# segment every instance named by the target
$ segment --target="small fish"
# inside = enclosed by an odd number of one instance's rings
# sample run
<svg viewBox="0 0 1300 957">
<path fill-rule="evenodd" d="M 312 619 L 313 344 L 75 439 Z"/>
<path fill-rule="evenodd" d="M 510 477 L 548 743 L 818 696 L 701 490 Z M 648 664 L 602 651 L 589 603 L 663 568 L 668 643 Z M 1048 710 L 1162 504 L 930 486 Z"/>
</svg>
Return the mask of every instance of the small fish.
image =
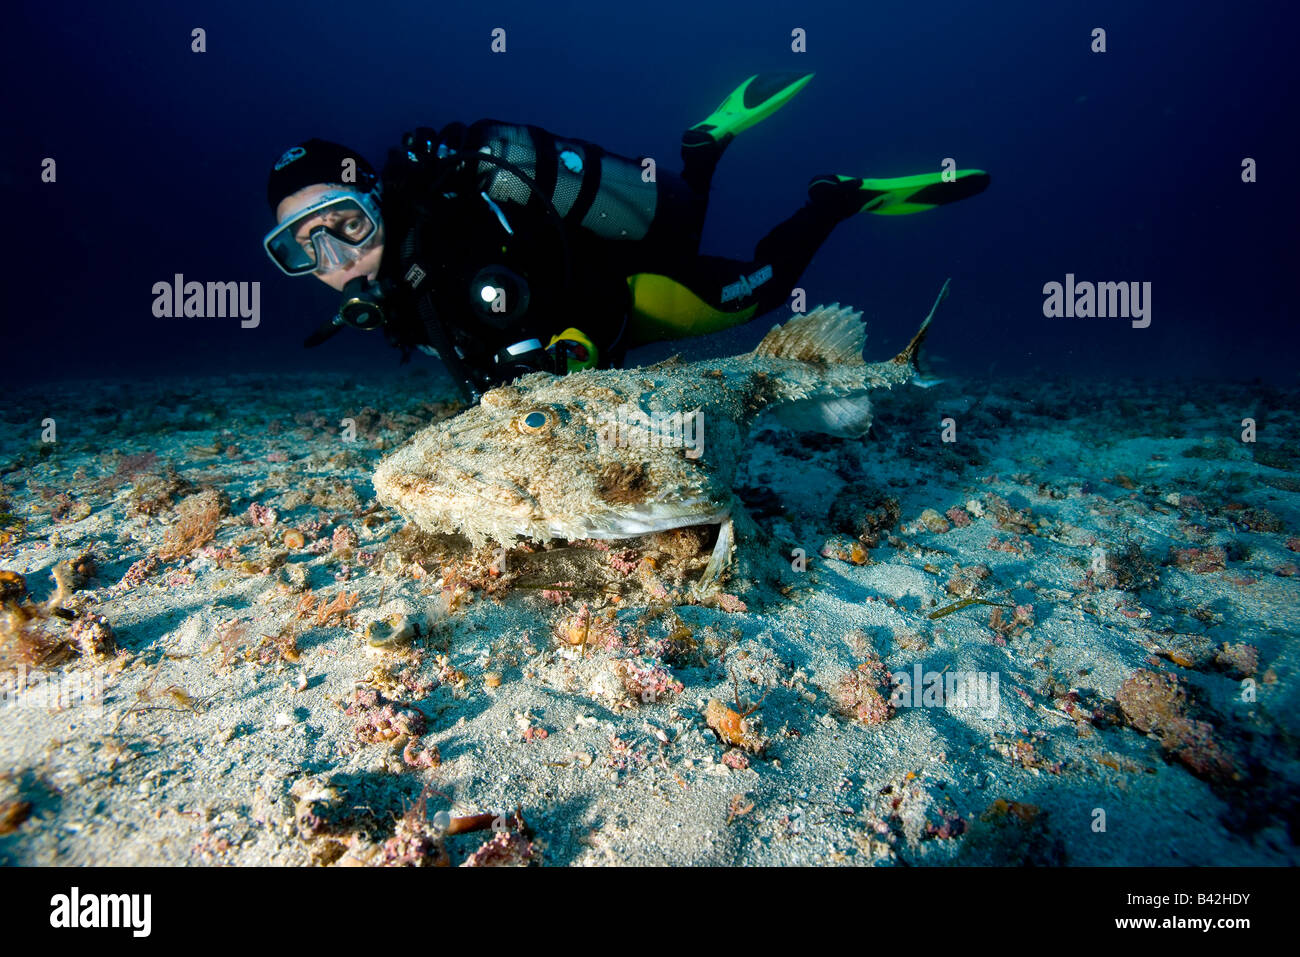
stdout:
<svg viewBox="0 0 1300 957">
<path fill-rule="evenodd" d="M 698 589 L 716 584 L 734 549 L 735 521 L 745 516 L 733 490 L 734 475 L 756 421 L 767 412 L 790 428 L 847 436 L 864 436 L 872 421 L 871 394 L 907 383 L 916 376 L 916 353 L 949 286 L 946 281 L 930 312 L 907 347 L 893 359 L 867 364 L 862 357 L 866 337 L 860 313 L 834 303 L 776 325 L 751 353 L 687 363 L 675 357 L 644 368 L 584 371 L 562 376 L 536 372 L 484 393 L 479 405 L 424 430 L 379 463 L 373 478 L 378 499 L 427 532 L 462 532 L 476 547 L 490 541 L 508 545 L 517 539 L 624 539 L 691 525 L 721 524 L 717 543 Z"/>
</svg>

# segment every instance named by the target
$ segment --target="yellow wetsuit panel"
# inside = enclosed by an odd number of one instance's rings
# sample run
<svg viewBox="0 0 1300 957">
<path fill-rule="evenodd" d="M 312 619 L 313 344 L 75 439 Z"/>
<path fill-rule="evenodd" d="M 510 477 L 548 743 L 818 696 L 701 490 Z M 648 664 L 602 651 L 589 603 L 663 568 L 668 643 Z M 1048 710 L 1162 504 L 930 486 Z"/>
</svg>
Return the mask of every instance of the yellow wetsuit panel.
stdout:
<svg viewBox="0 0 1300 957">
<path fill-rule="evenodd" d="M 666 276 L 641 272 L 627 278 L 632 297 L 632 314 L 629 324 L 630 344 L 635 346 L 651 342 L 705 334 L 747 322 L 757 313 L 757 303 L 731 313 L 714 308 L 682 284 Z"/>
</svg>

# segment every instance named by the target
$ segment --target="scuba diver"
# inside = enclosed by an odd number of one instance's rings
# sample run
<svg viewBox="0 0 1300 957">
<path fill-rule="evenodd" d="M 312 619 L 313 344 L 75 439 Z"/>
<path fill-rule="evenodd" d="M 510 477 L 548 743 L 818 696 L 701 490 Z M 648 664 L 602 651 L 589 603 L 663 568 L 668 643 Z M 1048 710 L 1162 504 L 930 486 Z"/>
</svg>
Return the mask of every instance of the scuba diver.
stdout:
<svg viewBox="0 0 1300 957">
<path fill-rule="evenodd" d="M 707 119 L 682 134 L 682 174 L 658 170 L 650 160 L 624 158 L 585 141 L 555 135 L 537 127 L 487 120 L 407 133 L 379 175 L 358 153 L 316 138 L 292 147 L 280 157 L 268 179 L 268 201 L 278 224 L 263 240 L 270 258 L 288 275 L 314 275 L 343 294 L 339 312 L 304 343 L 316 346 L 344 328 L 381 329 L 406 362 L 415 349 L 441 358 L 471 404 L 489 388 L 535 370 L 562 374 L 587 368 L 619 366 L 628 348 L 650 342 L 699 335 L 744 323 L 783 304 L 818 248 L 838 224 L 862 212 L 896 216 L 925 210 L 983 192 L 990 176 L 976 169 L 885 179 L 822 175 L 811 179 L 808 202 L 759 241 L 750 261 L 698 255 L 710 186 L 717 163 L 735 136 L 774 113 L 811 81 L 812 73 L 766 73 L 750 77 Z"/>
</svg>

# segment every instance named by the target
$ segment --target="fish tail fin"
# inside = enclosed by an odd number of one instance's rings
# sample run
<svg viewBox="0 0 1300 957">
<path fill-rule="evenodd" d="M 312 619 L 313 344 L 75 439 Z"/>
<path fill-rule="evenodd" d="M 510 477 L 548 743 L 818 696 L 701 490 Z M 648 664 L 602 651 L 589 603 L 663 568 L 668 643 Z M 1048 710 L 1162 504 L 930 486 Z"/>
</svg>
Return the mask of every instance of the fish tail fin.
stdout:
<svg viewBox="0 0 1300 957">
<path fill-rule="evenodd" d="M 950 277 L 944 283 L 930 311 L 913 337 L 905 348 L 892 360 L 899 365 L 910 365 L 917 375 L 922 377 L 917 384 L 928 385 L 938 384 L 923 368 L 920 361 L 920 347 L 928 333 L 931 322 L 938 307 L 949 295 Z"/>
</svg>

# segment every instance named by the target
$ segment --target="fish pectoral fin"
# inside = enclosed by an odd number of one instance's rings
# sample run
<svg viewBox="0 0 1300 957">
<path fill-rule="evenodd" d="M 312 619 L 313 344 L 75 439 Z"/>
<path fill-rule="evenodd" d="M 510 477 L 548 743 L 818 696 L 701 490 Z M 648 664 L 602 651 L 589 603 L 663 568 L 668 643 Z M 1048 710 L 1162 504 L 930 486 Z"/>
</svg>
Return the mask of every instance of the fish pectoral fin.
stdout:
<svg viewBox="0 0 1300 957">
<path fill-rule="evenodd" d="M 819 432 L 840 437 L 860 437 L 866 434 L 872 424 L 873 410 L 868 392 L 845 396 L 802 399 L 775 408 L 772 414 L 781 422 L 793 430 Z"/>
</svg>

